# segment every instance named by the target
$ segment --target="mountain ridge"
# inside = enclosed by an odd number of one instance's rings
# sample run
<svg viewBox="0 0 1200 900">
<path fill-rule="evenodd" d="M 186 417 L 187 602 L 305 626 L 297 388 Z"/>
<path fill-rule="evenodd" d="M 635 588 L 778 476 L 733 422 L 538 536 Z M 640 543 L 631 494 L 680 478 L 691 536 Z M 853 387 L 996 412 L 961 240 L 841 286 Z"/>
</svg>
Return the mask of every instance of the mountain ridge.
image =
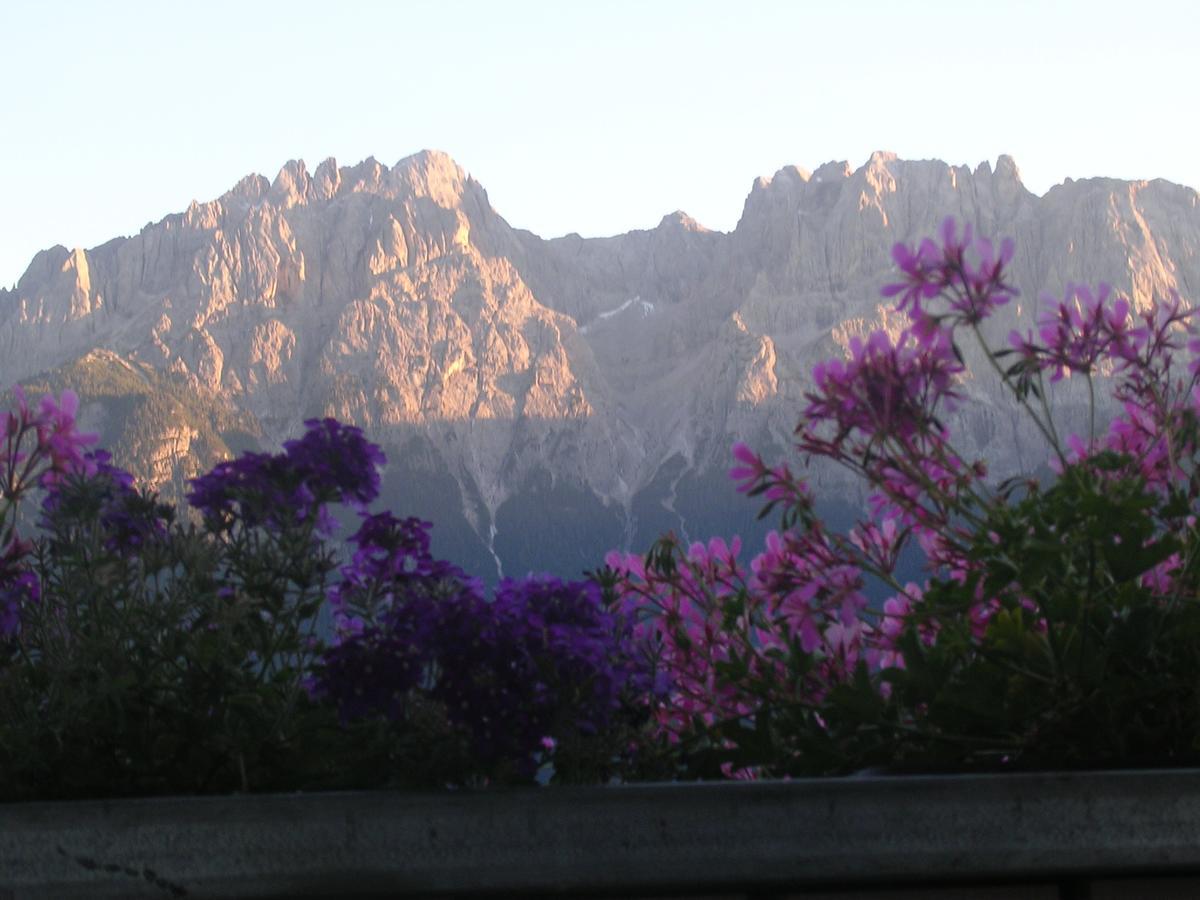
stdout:
<svg viewBox="0 0 1200 900">
<path fill-rule="evenodd" d="M 361 426 L 389 450 L 389 500 L 447 525 L 457 549 L 479 565 L 514 572 L 568 555 L 597 564 L 599 552 L 567 553 L 566 539 L 644 547 L 664 527 L 704 536 L 710 531 L 754 530 L 754 508 L 730 492 L 722 474 L 734 439 L 785 454 L 813 362 L 844 350 L 853 335 L 894 325 L 877 291 L 890 274 L 891 243 L 926 235 L 948 214 L 973 223 L 981 233 L 1017 238 L 1013 277 L 1024 292 L 1012 315 L 1035 313 L 1040 291 L 1060 292 L 1069 281 L 1109 281 L 1142 305 L 1175 289 L 1189 298 L 1200 283 L 1200 209 L 1196 191 L 1164 181 L 1077 180 L 1038 196 L 1026 190 L 1010 156 L 973 168 L 876 152 L 861 166 L 829 162 L 810 172 L 792 165 L 753 181 L 736 228 L 713 232 L 678 210 L 653 227 L 604 238 L 544 237 L 511 226 L 491 205 L 485 189 L 445 153 L 424 150 L 388 166 L 370 157 L 352 166 L 291 160 L 272 179 L 249 174 L 227 192 L 90 250 L 51 248 L 36 255 L 14 290 L 0 290 L 0 379 L 9 383 L 63 372 L 95 352 L 162 374 L 203 399 L 195 416 L 225 417 L 267 448 L 296 433 L 310 415 L 333 415 Z M 968 385 L 974 402 L 961 418 L 970 453 L 1000 455 L 1003 465 L 1022 466 L 1037 458 L 1037 439 L 1012 418 L 996 392 L 973 378 Z M 179 451 L 177 463 L 191 473 L 214 461 L 227 443 L 215 427 L 210 437 Z M 122 461 L 154 487 L 179 486 L 156 457 Z M 821 471 L 816 483 L 853 502 L 855 488 L 836 473 Z M 111 394 L 85 398 L 94 418 L 103 419 Z M 165 445 L 148 437 L 140 443 L 115 435 L 121 447 Z M 1080 402 L 1068 386 L 1061 399 L 1067 412 Z"/>
</svg>

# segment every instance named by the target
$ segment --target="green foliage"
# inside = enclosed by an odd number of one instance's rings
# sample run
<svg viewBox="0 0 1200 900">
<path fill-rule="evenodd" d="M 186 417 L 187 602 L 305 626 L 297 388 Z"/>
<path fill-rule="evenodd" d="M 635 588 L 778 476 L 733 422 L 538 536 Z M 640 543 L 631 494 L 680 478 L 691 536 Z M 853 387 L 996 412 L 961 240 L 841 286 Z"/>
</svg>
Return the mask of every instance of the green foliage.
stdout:
<svg viewBox="0 0 1200 900">
<path fill-rule="evenodd" d="M 30 395 L 74 390 L 85 407 L 96 404 L 103 408 L 95 423 L 100 433 L 100 445 L 110 449 L 139 480 L 145 481 L 153 474 L 152 461 L 161 453 L 160 438 L 166 430 L 180 430 L 193 435 L 187 457 L 177 462 L 172 479 L 161 487 L 165 498 L 177 503 L 183 499 L 187 478 L 202 473 L 215 462 L 248 449 L 257 451 L 262 432 L 254 418 L 217 397 L 200 392 L 177 375 L 142 364 L 132 364 L 113 353 L 94 351 L 67 365 L 30 379 L 25 386 Z M 10 391 L 0 395 L 0 405 L 11 401 Z"/>
<path fill-rule="evenodd" d="M 271 564 L 253 574 L 238 569 L 241 556 L 251 548 L 225 545 L 191 526 L 174 523 L 132 555 L 111 553 L 98 517 L 81 516 L 88 498 L 75 495 L 71 515 L 58 518 L 38 550 L 37 568 L 42 584 L 42 601 L 28 610 L 16 656 L 0 667 L 0 704 L 7 712 L 0 728 L 0 797 L 67 797 L 284 788 L 338 780 L 321 759 L 341 733 L 330 712 L 310 702 L 299 679 L 315 652 L 310 644 L 319 586 L 334 564 L 329 554 L 299 539 L 260 549 Z"/>
<path fill-rule="evenodd" d="M 309 433 L 278 456 L 251 455 L 194 481 L 190 502 L 205 512 L 201 524 L 177 521 L 174 507 L 133 486 L 129 474 L 109 464 L 107 453 L 80 455 L 43 482 L 38 535 L 0 557 L 0 775 L 0 800 L 334 788 L 528 783 L 535 777 L 588 783 L 655 770 L 665 750 L 650 741 L 643 755 L 629 752 L 643 737 L 646 713 L 638 707 L 612 725 L 594 697 L 609 698 L 610 666 L 585 679 L 566 669 L 591 666 L 592 634 L 571 619 L 546 627 L 571 632 L 582 653 L 544 654 L 520 671 L 526 636 L 546 638 L 545 628 L 518 614 L 509 616 L 517 638 L 497 641 L 493 617 L 456 617 L 451 594 L 418 598 L 404 555 L 382 557 L 367 525 L 356 537 L 358 552 L 350 565 L 326 540 L 334 525 L 325 504 L 372 494 L 382 454 L 356 431 L 328 421 L 310 423 Z M 316 679 L 329 669 L 332 597 L 365 581 L 367 595 L 382 608 L 413 609 L 421 639 L 411 646 L 395 645 L 383 660 L 369 655 L 354 681 L 324 680 L 352 697 L 371 691 L 388 703 L 406 691 L 403 716 L 348 715 L 318 689 Z M 398 524 L 423 534 L 421 564 L 478 600 L 476 613 L 500 608 L 521 611 L 528 592 L 568 590 L 541 578 L 512 583 L 489 605 L 462 571 L 428 557 L 427 524 L 414 519 Z M 484 755 L 475 725 L 492 717 L 507 732 L 561 682 L 567 684 L 552 716 L 531 719 L 533 742 Z M 423 632 L 439 608 L 449 619 L 441 680 L 464 673 L 441 698 L 428 689 L 437 668 L 427 653 L 439 636 Z M 415 660 L 416 680 L 405 688 L 384 668 L 398 657 Z M 28 484 L 0 498 L 0 510 L 28 501 Z M 589 583 L 579 583 L 579 604 L 598 621 L 606 615 L 590 604 Z M 594 727 L 580 728 L 574 718 L 591 710 Z M 335 645 L 348 652 L 351 644 L 341 630 Z M 535 744 L 549 751 L 531 759 Z M 390 516 L 366 516 L 368 524 Z"/>
<path fill-rule="evenodd" d="M 971 573 L 962 580 L 945 578 L 932 582 L 898 642 L 903 665 L 872 674 L 863 660 L 853 680 L 835 686 L 817 702 L 789 708 L 767 701 L 756 720 L 724 724 L 722 735 L 738 745 L 738 753 L 720 755 L 736 765 L 767 765 L 780 774 L 833 774 L 880 767 L 895 771 L 1090 768 L 1200 764 L 1200 601 L 1193 595 L 1164 597 L 1146 582 L 1153 569 L 1177 553 L 1183 583 L 1193 583 L 1196 574 L 1195 533 L 1189 529 L 1164 531 L 1163 516 L 1172 513 L 1174 500 L 1149 493 L 1140 478 L 1126 476 L 1128 461 L 1107 453 L 1086 465 L 1070 466 L 1050 489 L 1032 488 L 1012 505 L 995 504 L 968 555 Z M 981 595 L 998 598 L 986 622 L 971 614 Z M 711 759 L 698 768 L 707 773 L 714 769 Z"/>
</svg>

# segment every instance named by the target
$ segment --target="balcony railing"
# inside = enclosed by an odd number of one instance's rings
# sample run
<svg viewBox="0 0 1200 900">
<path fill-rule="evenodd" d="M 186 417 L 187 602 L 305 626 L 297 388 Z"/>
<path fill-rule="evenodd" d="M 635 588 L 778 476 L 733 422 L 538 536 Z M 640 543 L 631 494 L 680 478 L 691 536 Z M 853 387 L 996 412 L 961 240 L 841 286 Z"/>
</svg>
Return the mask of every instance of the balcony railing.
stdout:
<svg viewBox="0 0 1200 900">
<path fill-rule="evenodd" d="M 1200 770 L 962 776 L 868 777 L 780 782 L 680 784 L 415 793 L 387 791 L 14 804 L 0 806 L 0 899 L 88 897 L 309 897 L 541 895 L 608 897 L 836 897 L 845 900 L 1052 898 L 1200 898 Z"/>
</svg>

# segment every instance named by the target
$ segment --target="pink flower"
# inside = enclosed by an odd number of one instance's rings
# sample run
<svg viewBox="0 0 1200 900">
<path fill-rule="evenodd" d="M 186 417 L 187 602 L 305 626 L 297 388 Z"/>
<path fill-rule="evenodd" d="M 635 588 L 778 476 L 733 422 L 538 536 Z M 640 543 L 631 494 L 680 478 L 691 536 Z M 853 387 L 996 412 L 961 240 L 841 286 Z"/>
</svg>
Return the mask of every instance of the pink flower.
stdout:
<svg viewBox="0 0 1200 900">
<path fill-rule="evenodd" d="M 896 517 L 887 517 L 878 525 L 872 522 L 861 522 L 850 531 L 849 538 L 852 543 L 879 571 L 889 573 L 894 570 L 899 553 L 907 536 L 907 530 L 899 529 Z"/>
<path fill-rule="evenodd" d="M 732 453 L 739 464 L 729 470 L 729 477 L 737 483 L 737 489 L 739 493 L 748 493 L 766 474 L 767 468 L 759 456 L 752 451 L 746 444 L 740 442 L 733 444 Z"/>
<path fill-rule="evenodd" d="M 966 224 L 960 237 L 956 220 L 949 216 L 943 222 L 940 233 L 941 245 L 925 238 L 915 249 L 899 242 L 893 246 L 892 256 L 904 276 L 902 281 L 884 286 L 881 293 L 888 298 L 899 296 L 897 311 L 907 311 L 917 337 L 923 341 L 931 339 L 938 329 L 938 323 L 945 319 L 952 326 L 959 324 L 974 325 L 986 318 L 998 307 L 1008 303 L 1017 292 L 1004 281 L 1004 269 L 1015 254 L 1012 239 L 1005 239 L 997 253 L 992 243 L 985 239 L 974 240 L 971 224 Z M 943 310 L 930 310 L 928 301 L 940 296 L 945 299 L 947 308 Z"/>
<path fill-rule="evenodd" d="M 855 336 L 850 345 L 851 359 L 847 362 L 834 360 L 816 365 L 813 371 L 814 391 L 805 395 L 808 402 L 800 430 L 802 450 L 836 458 L 848 451 L 852 437 L 869 440 L 877 436 L 909 437 L 936 427 L 939 409 L 950 410 L 960 397 L 953 385 L 964 370 L 946 333 L 940 331 L 934 340 L 922 344 L 907 330 L 894 341 L 884 332 L 876 331 L 864 342 Z"/>
<path fill-rule="evenodd" d="M 65 475 L 75 472 L 86 472 L 91 464 L 85 457 L 85 448 L 97 441 L 97 435 L 78 432 L 75 420 L 79 400 L 71 390 L 64 391 L 57 403 L 50 394 L 41 398 L 36 413 L 32 410 L 20 385 L 14 387 L 16 409 L 8 413 L 5 420 L 5 440 L 0 452 L 0 495 L 14 503 L 29 485 L 37 482 L 51 484 Z M 26 446 L 26 437 L 33 437 L 33 447 Z"/>
</svg>

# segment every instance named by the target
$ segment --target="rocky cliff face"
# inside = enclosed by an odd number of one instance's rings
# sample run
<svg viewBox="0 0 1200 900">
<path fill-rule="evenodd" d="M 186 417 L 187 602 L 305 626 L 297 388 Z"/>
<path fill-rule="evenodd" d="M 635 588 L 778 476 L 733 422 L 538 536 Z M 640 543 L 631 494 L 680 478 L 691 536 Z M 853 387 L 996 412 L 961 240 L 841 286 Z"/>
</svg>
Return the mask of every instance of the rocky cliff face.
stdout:
<svg viewBox="0 0 1200 900">
<path fill-rule="evenodd" d="M 877 294 L 889 274 L 891 243 L 921 237 L 950 214 L 1019 242 L 1014 277 L 1024 296 L 1013 314 L 1030 315 L 1042 290 L 1057 294 L 1070 282 L 1106 280 L 1142 304 L 1173 289 L 1194 298 L 1200 285 L 1200 199 L 1195 191 L 1165 182 L 1075 181 L 1037 198 L 1024 188 L 1011 158 L 973 169 L 876 153 L 860 168 L 831 162 L 811 173 L 791 166 L 754 183 L 735 231 L 712 233 L 679 211 L 653 229 L 602 239 L 544 239 L 513 228 L 490 207 L 485 190 L 444 154 L 425 151 L 389 167 L 370 159 L 352 167 L 291 161 L 275 177 L 249 176 L 224 195 L 89 251 L 52 248 L 37 255 L 14 291 L 0 291 L 0 380 L 76 385 L 108 427 L 105 436 L 135 473 L 169 492 L 219 456 L 250 445 L 275 446 L 316 414 L 358 423 L 390 452 L 385 502 L 435 519 L 446 551 L 491 574 L 547 567 L 569 572 L 596 563 L 607 545 L 645 545 L 664 528 L 729 532 L 750 528 L 756 510 L 724 484 L 729 444 L 740 438 L 784 453 L 812 364 L 844 347 L 853 335 L 894 324 Z M 967 448 L 1011 466 L 1034 464 L 1042 453 L 992 385 L 981 378 L 967 385 L 973 400 L 960 422 Z M 834 472 L 817 474 L 827 492 L 850 497 Z"/>
</svg>

